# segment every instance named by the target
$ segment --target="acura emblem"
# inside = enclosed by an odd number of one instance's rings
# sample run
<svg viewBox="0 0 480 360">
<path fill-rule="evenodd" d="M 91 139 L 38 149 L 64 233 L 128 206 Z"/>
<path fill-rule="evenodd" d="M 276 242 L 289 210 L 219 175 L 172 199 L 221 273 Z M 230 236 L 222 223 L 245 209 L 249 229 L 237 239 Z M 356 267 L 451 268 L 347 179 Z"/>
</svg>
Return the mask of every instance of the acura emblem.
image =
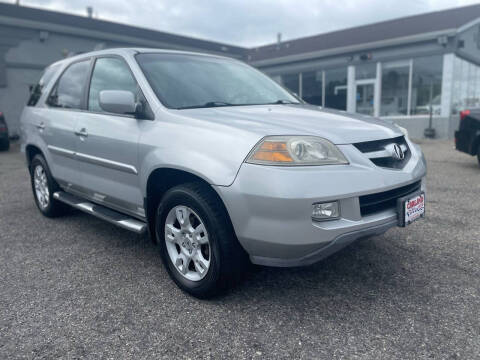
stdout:
<svg viewBox="0 0 480 360">
<path fill-rule="evenodd" d="M 405 156 L 404 152 L 398 144 L 393 144 L 392 153 L 392 155 L 395 159 L 399 160 L 403 160 Z"/>
</svg>

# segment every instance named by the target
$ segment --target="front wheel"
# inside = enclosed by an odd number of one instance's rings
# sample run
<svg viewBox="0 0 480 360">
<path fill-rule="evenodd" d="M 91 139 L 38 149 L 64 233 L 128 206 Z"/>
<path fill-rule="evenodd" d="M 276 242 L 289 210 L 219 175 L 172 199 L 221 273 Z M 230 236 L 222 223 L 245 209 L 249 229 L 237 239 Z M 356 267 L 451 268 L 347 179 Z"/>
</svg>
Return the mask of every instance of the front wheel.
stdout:
<svg viewBox="0 0 480 360">
<path fill-rule="evenodd" d="M 158 207 L 156 221 L 156 235 L 160 249 L 162 259 L 171 277 L 180 288 L 194 296 L 201 298 L 210 297 L 225 289 L 240 278 L 246 261 L 246 253 L 238 242 L 229 219 L 223 206 L 210 187 L 204 184 L 192 183 L 178 186 L 171 189 L 165 194 Z"/>
</svg>

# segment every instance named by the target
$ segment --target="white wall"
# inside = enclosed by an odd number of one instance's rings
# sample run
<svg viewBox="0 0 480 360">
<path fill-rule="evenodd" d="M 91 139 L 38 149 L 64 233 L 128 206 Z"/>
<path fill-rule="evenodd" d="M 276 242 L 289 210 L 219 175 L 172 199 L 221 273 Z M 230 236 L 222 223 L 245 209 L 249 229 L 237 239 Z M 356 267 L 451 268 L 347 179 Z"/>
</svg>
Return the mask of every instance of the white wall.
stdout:
<svg viewBox="0 0 480 360">
<path fill-rule="evenodd" d="M 28 69 L 7 69 L 6 75 L 8 86 L 5 88 L 0 88 L 0 111 L 4 113 L 9 130 L 10 135 L 14 135 L 19 134 L 19 118 L 22 110 L 29 96 L 29 85 L 37 82 L 42 70 Z"/>
<path fill-rule="evenodd" d="M 449 117 L 451 113 L 452 97 L 453 86 L 454 66 L 454 53 L 448 54 L 443 54 L 443 63 L 442 84 L 441 107 L 441 117 Z"/>
<path fill-rule="evenodd" d="M 398 125 L 403 127 L 407 129 L 409 133 L 409 137 L 413 139 L 424 139 L 424 130 L 428 127 L 429 123 L 429 116 L 413 116 L 411 117 L 406 117 L 392 118 L 394 117 L 385 118 L 386 121 L 391 121 Z M 450 117 L 443 117 L 433 117 L 432 122 L 432 127 L 436 130 L 436 139 L 451 139 L 453 135 L 451 128 L 450 121 Z"/>
<path fill-rule="evenodd" d="M 355 74 L 355 66 L 351 65 L 347 67 L 347 112 L 355 112 L 356 104 L 356 95 Z"/>
</svg>

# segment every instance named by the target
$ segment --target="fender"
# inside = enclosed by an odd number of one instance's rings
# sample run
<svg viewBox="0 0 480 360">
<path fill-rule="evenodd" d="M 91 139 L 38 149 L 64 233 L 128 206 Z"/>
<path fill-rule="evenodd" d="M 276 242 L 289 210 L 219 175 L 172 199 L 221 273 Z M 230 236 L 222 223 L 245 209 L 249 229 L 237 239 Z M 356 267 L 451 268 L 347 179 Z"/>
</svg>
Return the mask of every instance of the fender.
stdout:
<svg viewBox="0 0 480 360">
<path fill-rule="evenodd" d="M 167 168 L 176 169 L 188 172 L 201 178 L 211 185 L 229 186 L 233 183 L 242 164 L 246 157 L 262 136 L 249 132 L 242 132 L 239 137 L 239 131 L 232 131 L 230 126 L 222 124 L 209 124 L 202 121 L 181 116 L 171 116 L 168 120 L 160 116 L 154 121 L 146 121 L 141 124 L 142 129 L 138 152 L 139 164 L 139 180 L 143 195 L 145 196 L 148 178 L 153 171 L 160 168 Z"/>
<path fill-rule="evenodd" d="M 160 149 L 154 149 L 145 156 L 141 164 L 139 174 L 139 180 L 143 195 L 146 196 L 146 189 L 149 176 L 156 170 L 162 168 L 167 168 L 185 171 L 199 177 L 212 185 L 216 185 L 229 186 L 234 181 L 239 169 L 239 168 L 230 167 L 214 158 L 208 157 L 197 152 L 185 151 L 179 156 L 171 151 L 164 152 Z"/>
</svg>

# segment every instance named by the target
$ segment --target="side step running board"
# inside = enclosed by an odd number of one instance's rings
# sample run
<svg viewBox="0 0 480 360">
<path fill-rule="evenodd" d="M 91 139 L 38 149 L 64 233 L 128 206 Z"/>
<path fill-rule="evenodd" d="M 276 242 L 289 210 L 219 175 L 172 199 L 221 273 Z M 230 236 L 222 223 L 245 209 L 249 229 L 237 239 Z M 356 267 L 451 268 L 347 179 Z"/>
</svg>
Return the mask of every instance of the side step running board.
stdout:
<svg viewBox="0 0 480 360">
<path fill-rule="evenodd" d="M 57 200 L 67 204 L 75 208 L 99 218 L 120 227 L 134 232 L 138 234 L 142 234 L 146 232 L 147 228 L 147 224 L 146 223 L 128 216 L 112 210 L 100 205 L 95 204 L 81 198 L 65 192 L 64 191 L 54 192 L 53 197 Z"/>
</svg>

